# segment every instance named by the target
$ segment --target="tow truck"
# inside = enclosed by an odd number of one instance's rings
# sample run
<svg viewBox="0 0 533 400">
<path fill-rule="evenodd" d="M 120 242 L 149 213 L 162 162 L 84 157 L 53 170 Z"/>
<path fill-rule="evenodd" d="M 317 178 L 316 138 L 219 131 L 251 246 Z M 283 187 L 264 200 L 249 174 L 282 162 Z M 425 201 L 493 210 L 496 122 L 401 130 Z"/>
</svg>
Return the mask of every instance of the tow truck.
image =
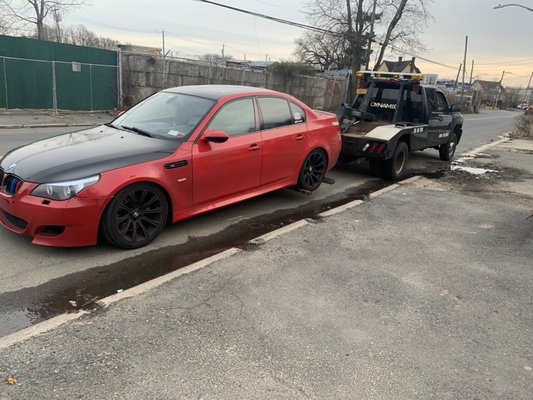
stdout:
<svg viewBox="0 0 533 400">
<path fill-rule="evenodd" d="M 359 83 L 355 99 L 351 108 L 343 104 L 336 113 L 341 128 L 342 146 L 339 161 L 348 162 L 363 158 L 369 160 L 370 172 L 374 175 L 393 180 L 401 179 L 405 175 L 408 156 L 410 152 L 431 148 L 438 150 L 442 161 L 451 161 L 462 135 L 463 120 L 458 103 L 449 105 L 444 93 L 434 87 L 422 85 L 423 74 L 358 71 L 357 76 Z"/>
</svg>

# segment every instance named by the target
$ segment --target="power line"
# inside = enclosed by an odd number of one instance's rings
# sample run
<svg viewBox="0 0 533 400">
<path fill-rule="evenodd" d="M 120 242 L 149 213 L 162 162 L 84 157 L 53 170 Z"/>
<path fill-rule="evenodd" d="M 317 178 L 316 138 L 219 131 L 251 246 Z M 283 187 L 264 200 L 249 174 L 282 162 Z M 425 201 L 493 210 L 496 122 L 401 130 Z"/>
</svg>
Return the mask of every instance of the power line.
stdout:
<svg viewBox="0 0 533 400">
<path fill-rule="evenodd" d="M 235 7 L 219 3 L 209 0 L 194 0 L 201 2 L 225 8 L 238 12 L 269 20 L 303 29 L 315 31 L 321 33 L 328 34 L 344 38 L 345 34 L 296 22 L 283 19 Z M 442 66 L 443 67 L 456 70 L 456 67 L 435 61 L 416 55 L 410 53 L 394 47 L 395 46 L 389 45 L 390 49 L 396 52 L 415 57 L 427 62 Z M 380 45 L 384 44 L 373 39 L 372 41 Z"/>
<path fill-rule="evenodd" d="M 325 33 L 341 37 L 346 35 L 336 32 L 329 30 L 316 27 L 297 22 L 286 20 L 279 18 L 239 8 L 223 4 L 208 0 L 194 0 L 201 2 L 225 8 L 242 13 L 265 19 L 284 24 L 308 30 L 317 31 L 315 32 Z"/>
</svg>

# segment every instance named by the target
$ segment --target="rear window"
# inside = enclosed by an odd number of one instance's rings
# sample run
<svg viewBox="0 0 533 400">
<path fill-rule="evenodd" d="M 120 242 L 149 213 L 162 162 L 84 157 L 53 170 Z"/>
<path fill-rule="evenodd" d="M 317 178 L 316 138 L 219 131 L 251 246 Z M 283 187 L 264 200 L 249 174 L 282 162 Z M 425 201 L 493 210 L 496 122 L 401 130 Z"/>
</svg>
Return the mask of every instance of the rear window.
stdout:
<svg viewBox="0 0 533 400">
<path fill-rule="evenodd" d="M 396 111 L 398 100 L 400 96 L 400 85 L 391 84 L 389 85 L 377 85 L 371 88 L 367 93 L 365 101 L 367 105 L 367 111 L 375 115 L 378 120 L 383 120 L 392 122 Z"/>
</svg>

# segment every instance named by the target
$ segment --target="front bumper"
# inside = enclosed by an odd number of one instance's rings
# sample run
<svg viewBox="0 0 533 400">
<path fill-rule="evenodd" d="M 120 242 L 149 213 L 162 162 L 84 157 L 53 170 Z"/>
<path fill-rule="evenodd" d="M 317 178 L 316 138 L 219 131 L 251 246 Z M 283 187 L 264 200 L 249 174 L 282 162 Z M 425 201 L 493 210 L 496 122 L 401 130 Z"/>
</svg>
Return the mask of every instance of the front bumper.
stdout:
<svg viewBox="0 0 533 400">
<path fill-rule="evenodd" d="M 94 245 L 97 241 L 100 218 L 109 198 L 105 197 L 77 197 L 64 201 L 56 201 L 34 196 L 30 194 L 37 185 L 33 183 L 24 182 L 15 195 L 11 196 L 0 191 L 0 224 L 9 230 L 15 233 L 32 237 L 32 242 L 39 245 L 63 247 L 77 247 Z"/>
</svg>

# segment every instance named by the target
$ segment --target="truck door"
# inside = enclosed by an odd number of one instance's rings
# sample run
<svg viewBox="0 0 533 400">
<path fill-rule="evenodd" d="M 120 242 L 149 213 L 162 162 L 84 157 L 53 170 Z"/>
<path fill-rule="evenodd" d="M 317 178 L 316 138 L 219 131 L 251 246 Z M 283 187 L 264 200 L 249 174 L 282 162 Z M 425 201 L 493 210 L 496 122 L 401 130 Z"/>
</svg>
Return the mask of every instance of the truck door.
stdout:
<svg viewBox="0 0 533 400">
<path fill-rule="evenodd" d="M 430 144 L 435 146 L 447 142 L 452 121 L 452 116 L 446 99 L 443 93 L 432 88 L 426 88 L 428 108 L 429 130 L 428 138 L 430 142 Z"/>
</svg>

